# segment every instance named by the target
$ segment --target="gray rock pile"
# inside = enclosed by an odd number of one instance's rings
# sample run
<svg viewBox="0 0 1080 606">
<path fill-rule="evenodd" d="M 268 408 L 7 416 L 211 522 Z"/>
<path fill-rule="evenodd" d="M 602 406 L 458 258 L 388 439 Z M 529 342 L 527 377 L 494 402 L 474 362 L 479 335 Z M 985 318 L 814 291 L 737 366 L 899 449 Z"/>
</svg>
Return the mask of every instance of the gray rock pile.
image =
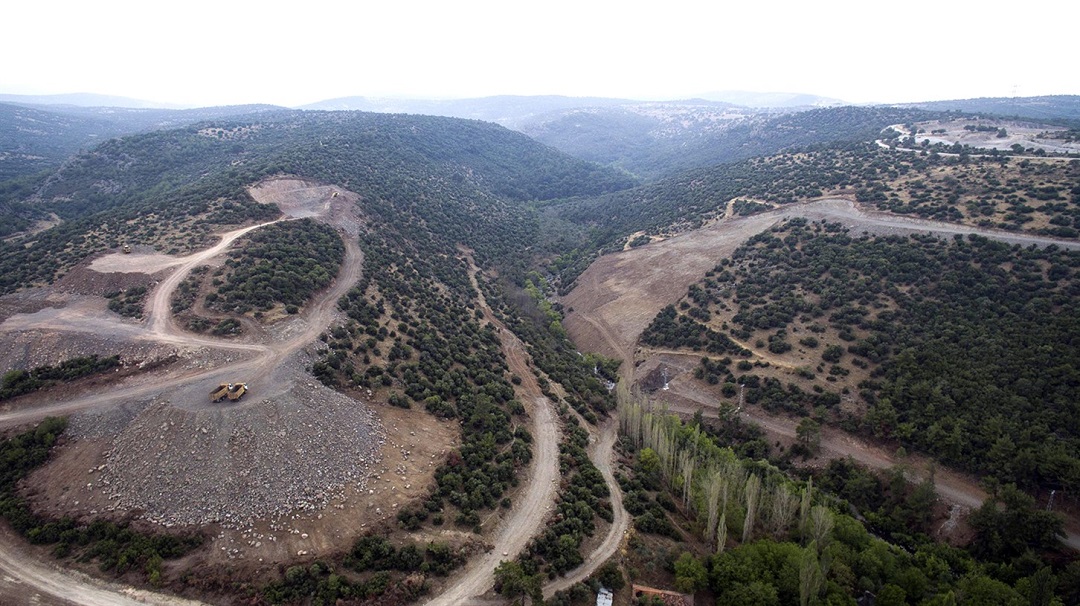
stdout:
<svg viewBox="0 0 1080 606">
<path fill-rule="evenodd" d="M 96 481 L 115 511 L 142 510 L 144 519 L 167 526 L 216 523 L 235 528 L 250 524 L 254 520 L 276 517 L 299 511 L 313 511 L 325 508 L 330 500 L 342 496 L 347 485 L 363 488 L 385 437 L 377 419 L 363 404 L 320 386 L 312 389 L 302 384 L 286 394 L 267 400 L 187 411 L 159 401 L 144 408 L 115 437 L 104 468 Z"/>
</svg>

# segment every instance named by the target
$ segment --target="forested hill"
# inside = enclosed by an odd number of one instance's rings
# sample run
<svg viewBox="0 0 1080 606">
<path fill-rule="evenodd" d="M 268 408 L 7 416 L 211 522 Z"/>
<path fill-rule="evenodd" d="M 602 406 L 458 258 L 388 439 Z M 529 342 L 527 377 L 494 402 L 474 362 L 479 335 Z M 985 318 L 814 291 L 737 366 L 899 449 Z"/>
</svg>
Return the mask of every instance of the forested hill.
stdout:
<svg viewBox="0 0 1080 606">
<path fill-rule="evenodd" d="M 0 104 L 0 181 L 26 176 L 58 166 L 66 159 L 82 150 L 87 150 L 112 138 L 146 131 L 180 127 L 197 122 L 283 109 L 267 105 L 252 105 L 213 107 L 186 110 L 116 107 L 82 107 L 67 105 L 37 105 L 13 102 Z"/>
<path fill-rule="evenodd" d="M 892 124 L 933 119 L 937 114 L 913 108 L 861 107 L 839 107 L 780 114 L 757 113 L 716 104 L 682 102 L 676 103 L 608 107 L 569 111 L 520 127 L 522 131 L 542 142 L 582 158 L 618 167 L 647 179 L 657 179 L 690 169 L 730 163 L 789 150 L 839 142 L 865 141 L 874 138 L 884 128 Z"/>
<path fill-rule="evenodd" d="M 926 102 L 906 104 L 902 106 L 939 111 L 958 111 L 1045 120 L 1062 120 L 1074 122 L 1080 121 L 1080 95 L 1052 95 L 1046 96 L 1011 98 L 999 97 Z"/>
<path fill-rule="evenodd" d="M 528 210 L 516 202 L 571 196 L 597 195 L 630 186 L 632 181 L 617 172 L 567 156 L 494 124 L 446 118 L 359 113 L 286 111 L 218 121 L 113 140 L 73 158 L 47 179 L 30 187 L 8 187 L 0 192 L 0 207 L 23 213 L 26 207 L 57 214 L 64 223 L 34 236 L 28 247 L 26 239 L 3 243 L 0 288 L 4 291 L 54 279 L 56 274 L 89 254 L 127 242 L 181 251 L 206 245 L 206 236 L 218 225 L 237 224 L 277 212 L 253 203 L 244 188 L 268 176 L 287 174 L 333 183 L 359 192 L 370 205 L 366 210 L 398 225 L 413 221 L 425 238 L 466 243 L 484 260 L 525 247 L 535 235 Z"/>
<path fill-rule="evenodd" d="M 800 153 L 785 153 L 689 171 L 657 182 L 615 193 L 554 203 L 544 209 L 546 218 L 578 225 L 583 233 L 577 253 L 564 255 L 559 262 L 565 287 L 590 261 L 595 252 L 621 248 L 629 235 L 642 230 L 651 236 L 675 233 L 700 226 L 703 222 L 726 212 L 728 201 L 737 200 L 732 210 L 737 214 L 751 214 L 776 206 L 831 195 L 842 195 L 879 210 L 925 218 L 1072 239 L 1080 237 L 1080 213 L 1073 209 L 1080 197 L 1080 164 L 1030 155 L 1013 157 L 992 153 L 899 152 L 868 143 L 840 144 Z"/>
</svg>

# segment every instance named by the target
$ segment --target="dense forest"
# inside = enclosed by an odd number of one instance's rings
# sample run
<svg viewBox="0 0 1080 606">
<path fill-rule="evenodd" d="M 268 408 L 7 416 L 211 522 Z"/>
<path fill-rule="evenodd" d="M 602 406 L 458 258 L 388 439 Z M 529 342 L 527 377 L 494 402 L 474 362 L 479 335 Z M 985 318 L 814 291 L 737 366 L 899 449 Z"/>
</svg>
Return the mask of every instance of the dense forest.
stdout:
<svg viewBox="0 0 1080 606">
<path fill-rule="evenodd" d="M 820 359 L 799 372 L 807 378 L 827 377 L 812 394 L 772 379 L 758 380 L 748 365 L 710 371 L 730 392 L 738 382 L 747 385 L 747 401 L 802 414 L 830 408 L 835 419 L 869 434 L 928 452 L 945 463 L 1029 488 L 1077 488 L 1080 484 L 1080 428 L 1076 424 L 1076 386 L 1080 383 L 1079 352 L 1074 336 L 1080 334 L 1076 253 L 1058 249 L 1010 246 L 977 236 L 944 240 L 927 236 L 853 237 L 837 226 L 796 219 L 754 237 L 700 283 L 692 287 L 680 310 L 671 307 L 660 314 L 642 337 L 645 343 L 738 355 L 729 338 L 752 343 L 775 355 L 790 351 L 793 346 L 820 352 Z M 836 410 L 840 386 L 860 395 L 869 408 L 864 417 L 847 419 Z M 869 373 L 857 385 L 846 376 L 860 369 Z M 766 397 L 771 384 L 777 397 Z"/>
<path fill-rule="evenodd" d="M 162 130 L 214 119 L 271 111 L 279 111 L 283 108 L 266 105 L 243 105 L 182 110 L 111 107 L 83 107 L 72 105 L 44 105 L 8 100 L 0 104 L 0 181 L 38 176 L 56 169 L 70 157 L 82 151 L 89 150 L 112 138 L 155 130 Z"/>
<path fill-rule="evenodd" d="M 287 174 L 343 184 L 370 200 L 373 212 L 397 213 L 420 220 L 406 236 L 422 233 L 445 243 L 459 236 L 483 258 L 525 248 L 535 233 L 525 210 L 516 202 L 598 194 L 633 185 L 628 177 L 556 152 L 521 135 L 491 124 L 433 117 L 330 112 L 269 112 L 261 114 L 111 140 L 68 161 L 61 169 L 28 187 L 14 183 L 0 191 L 0 209 L 19 214 L 25 208 L 54 213 L 64 222 L 32 237 L 0 243 L 0 291 L 7 292 L 34 284 L 49 283 L 85 256 L 125 244 L 152 244 L 164 252 L 185 253 L 207 245 L 216 227 L 272 218 L 278 211 L 254 202 L 244 188 L 269 176 Z"/>
<path fill-rule="evenodd" d="M 621 445 L 633 462 L 621 479 L 628 510 L 634 511 L 636 532 L 629 540 L 624 565 L 634 579 L 671 582 L 678 591 L 714 597 L 717 604 L 852 604 L 872 597 L 875 604 L 1072 604 L 1080 590 L 1080 565 L 1059 559 L 1060 516 L 1037 509 L 1032 500 L 1008 485 L 971 516 L 976 538 L 966 550 L 932 540 L 929 514 L 937 499 L 932 482 L 910 485 L 899 468 L 879 477 L 845 461 L 837 461 L 809 476 L 793 479 L 766 461 L 742 459 L 724 445 L 715 425 L 684 421 L 649 408 L 638 394 L 620 391 Z M 553 599 L 553 604 L 584 604 L 592 596 L 577 587 Z"/>
<path fill-rule="evenodd" d="M 267 226 L 250 234 L 230 253 L 221 276 L 213 279 L 221 285 L 206 297 L 207 307 L 223 312 L 246 313 L 254 308 L 265 313 L 278 304 L 294 314 L 317 291 L 329 285 L 337 274 L 344 256 L 344 247 L 338 234 L 330 227 L 306 218 Z"/>
<path fill-rule="evenodd" d="M 737 162 L 760 156 L 773 155 L 784 151 L 840 142 L 868 141 L 890 124 L 936 119 L 944 114 L 909 108 L 845 107 L 781 113 L 753 112 L 745 108 L 725 108 L 725 104 L 700 101 L 674 104 L 657 104 L 643 108 L 632 106 L 579 109 L 565 112 L 555 118 L 544 117 L 539 123 L 525 125 L 522 130 L 538 140 L 575 156 L 622 169 L 629 173 L 651 181 L 689 170 Z"/>
</svg>

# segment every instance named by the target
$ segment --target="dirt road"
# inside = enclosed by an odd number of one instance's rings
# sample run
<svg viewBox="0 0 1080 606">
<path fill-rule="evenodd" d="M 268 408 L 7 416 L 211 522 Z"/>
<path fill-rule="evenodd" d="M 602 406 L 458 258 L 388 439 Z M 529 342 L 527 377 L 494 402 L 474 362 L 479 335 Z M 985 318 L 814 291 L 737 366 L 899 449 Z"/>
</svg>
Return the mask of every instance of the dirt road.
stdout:
<svg viewBox="0 0 1080 606">
<path fill-rule="evenodd" d="M 152 604 L 163 606 L 207 606 L 200 602 L 148 592 L 100 580 L 69 570 L 64 570 L 27 558 L 20 543 L 22 539 L 6 528 L 0 528 L 0 602 L 6 606 L 67 606 L 74 603 L 83 606 L 145 606 Z"/>
<path fill-rule="evenodd" d="M 82 409 L 113 405 L 189 385 L 211 383 L 219 375 L 248 376 L 258 381 L 268 397 L 282 379 L 273 372 L 284 359 L 314 341 L 334 318 L 337 301 L 361 276 L 363 258 L 355 237 L 355 224 L 338 225 L 345 231 L 345 259 L 333 285 L 325 291 L 299 316 L 292 319 L 287 338 L 266 344 L 237 343 L 203 337 L 184 332 L 173 322 L 169 304 L 172 293 L 193 268 L 224 251 L 238 238 L 251 231 L 276 222 L 272 221 L 227 232 L 216 246 L 171 263 L 179 268 L 158 286 L 149 300 L 147 320 L 142 326 L 125 324 L 125 336 L 194 348 L 226 349 L 248 354 L 235 362 L 207 370 L 185 372 L 168 377 L 154 376 L 144 377 L 134 385 L 60 402 L 0 414 L 0 426 L 14 426 L 39 420 L 45 416 L 68 414 Z M 151 604 L 170 606 L 193 605 L 198 603 L 101 581 L 34 561 L 16 536 L 5 530 L 0 535 L 0 588 L 17 587 L 28 596 L 36 596 L 27 603 L 79 604 L 89 606 Z M 35 328 L 95 332 L 103 329 L 102 319 L 85 314 L 78 310 L 51 309 L 47 314 L 24 314 L 12 316 L 0 325 L 0 334 Z M 332 213 L 328 192 L 309 192 L 320 187 L 300 185 L 296 190 L 308 192 L 303 204 L 280 205 L 288 217 L 326 216 Z M 280 197 L 281 191 L 257 186 L 250 191 L 255 199 Z M 139 258 L 126 257 L 123 262 L 137 272 Z M 159 269 L 162 261 L 155 256 L 147 263 Z M 551 458 L 557 464 L 557 441 L 554 437 L 555 451 Z M 319 202 L 320 208 L 309 208 Z M 108 260 L 100 267 L 109 267 Z"/>
<path fill-rule="evenodd" d="M 614 477 L 613 468 L 614 445 L 618 436 L 618 419 L 612 416 L 597 430 L 585 424 L 590 431 L 591 441 L 587 451 L 590 459 L 602 474 L 609 489 L 614 517 L 607 534 L 601 543 L 585 556 L 585 562 L 577 568 L 545 585 L 543 592 L 546 600 L 556 592 L 564 590 L 579 582 L 586 580 L 607 560 L 617 552 L 626 536 L 630 523 L 630 516 L 623 506 L 621 490 Z"/>
<path fill-rule="evenodd" d="M 516 390 L 518 397 L 529 403 L 527 410 L 532 418 L 533 454 L 525 491 L 515 502 L 509 514 L 498 526 L 491 551 L 473 559 L 459 575 L 437 596 L 427 602 L 427 606 L 452 606 L 467 603 L 491 590 L 494 584 L 494 570 L 501 561 L 514 559 L 524 548 L 532 537 L 538 534 L 550 515 L 555 502 L 559 477 L 558 445 L 560 437 L 559 423 L 550 401 L 543 394 L 529 364 L 528 354 L 522 342 L 495 317 L 477 283 L 476 276 L 477 268 L 469 255 L 470 281 L 479 294 L 479 301 L 485 320 L 497 328 L 503 351 L 511 371 L 523 380 Z"/>
<path fill-rule="evenodd" d="M 601 257 L 580 276 L 577 287 L 561 300 L 569 312 L 563 324 L 581 350 L 598 352 L 624 360 L 624 378 L 633 381 L 636 345 L 639 336 L 662 308 L 684 297 L 688 288 L 750 237 L 787 218 L 799 217 L 843 223 L 855 235 L 866 232 L 882 235 L 917 233 L 948 236 L 977 234 L 1012 244 L 1043 246 L 1053 244 L 1066 249 L 1080 250 L 1079 242 L 958 225 L 866 211 L 845 199 L 827 199 L 780 208 L 748 217 L 725 218 L 703 228 L 654 243 Z M 825 429 L 821 449 L 834 457 L 851 457 L 868 466 L 882 470 L 897 464 L 892 455 L 835 429 Z M 970 508 L 979 507 L 987 496 L 974 480 L 938 466 L 935 472 L 937 491 L 948 500 Z M 691 389 L 681 388 L 674 382 L 671 395 L 685 398 L 681 404 L 676 400 L 671 403 L 674 411 L 692 414 L 701 408 L 716 417 L 717 402 Z M 769 416 L 758 410 L 746 409 L 740 415 L 762 425 L 770 434 L 794 438 L 797 420 Z M 1065 543 L 1080 549 L 1080 534 L 1069 532 Z M 912 480 L 919 481 L 925 470 L 912 472 Z M 904 462 L 923 461 L 917 457 L 909 457 Z M 651 352 L 672 355 L 681 352 Z"/>
<path fill-rule="evenodd" d="M 749 238 L 786 218 L 802 217 L 812 220 L 825 220 L 844 224 L 854 236 L 866 232 L 881 234 L 931 233 L 945 236 L 977 234 L 1012 244 L 1043 246 L 1053 244 L 1063 248 L 1080 249 L 1080 242 L 919 219 L 866 211 L 846 199 L 826 199 L 818 201 L 786 206 L 755 215 L 721 220 L 702 228 L 661 241 L 600 257 L 579 277 L 577 286 L 562 299 L 563 306 L 571 310 L 563 325 L 582 350 L 596 352 L 630 361 L 638 337 L 663 307 L 675 303 L 684 296 L 689 286 L 696 282 Z"/>
</svg>

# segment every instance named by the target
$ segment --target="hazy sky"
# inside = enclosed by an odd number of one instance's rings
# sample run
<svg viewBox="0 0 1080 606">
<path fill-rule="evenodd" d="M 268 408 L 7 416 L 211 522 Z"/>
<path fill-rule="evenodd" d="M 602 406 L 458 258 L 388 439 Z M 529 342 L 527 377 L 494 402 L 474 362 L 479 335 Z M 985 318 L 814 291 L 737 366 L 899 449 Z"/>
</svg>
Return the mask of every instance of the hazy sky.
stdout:
<svg viewBox="0 0 1080 606">
<path fill-rule="evenodd" d="M 473 97 L 500 94 L 550 94 L 657 99 L 683 98 L 719 90 L 810 93 L 855 102 L 895 102 L 991 96 L 1080 94 L 1080 46 L 1068 32 L 1080 19 L 1080 4 L 1072 0 L 997 2 L 958 0 L 907 0 L 903 2 L 784 0 L 547 1 L 311 0 L 287 3 L 189 0 L 181 2 L 102 0 L 55 0 L 51 2 L 10 2 L 3 10 L 6 31 L 0 38 L 0 92 L 26 94 L 89 92 L 192 105 L 214 105 L 262 102 L 293 106 L 341 96 Z"/>
</svg>

